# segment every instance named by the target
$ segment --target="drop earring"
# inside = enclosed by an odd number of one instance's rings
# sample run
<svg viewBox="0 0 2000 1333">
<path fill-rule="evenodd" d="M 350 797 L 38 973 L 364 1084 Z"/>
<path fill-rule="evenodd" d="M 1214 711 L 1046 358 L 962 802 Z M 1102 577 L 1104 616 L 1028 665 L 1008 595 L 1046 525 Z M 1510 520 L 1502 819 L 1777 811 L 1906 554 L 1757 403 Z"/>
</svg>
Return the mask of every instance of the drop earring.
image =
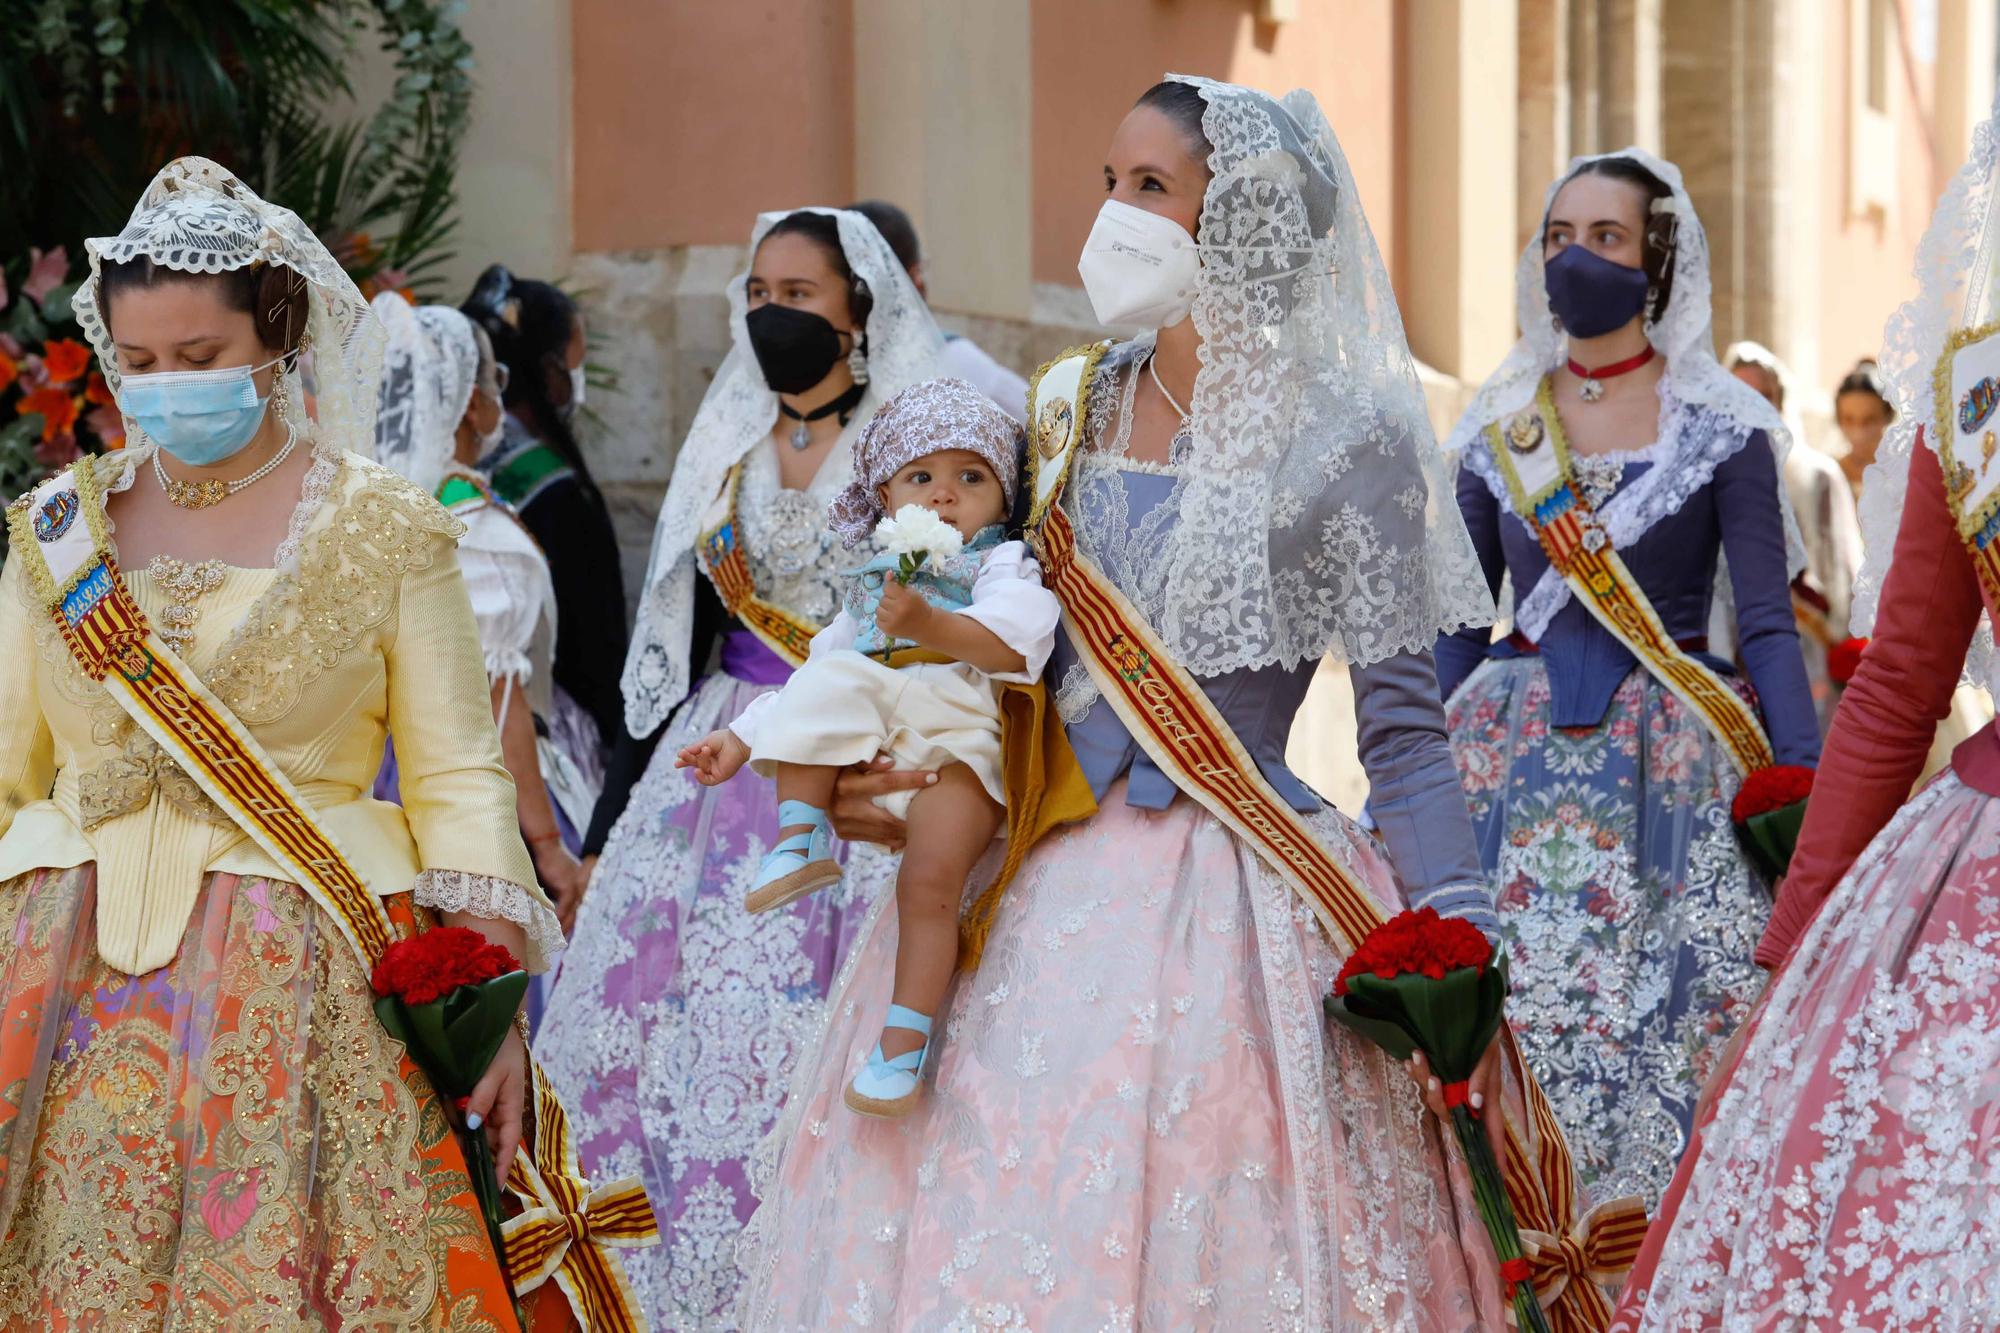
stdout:
<svg viewBox="0 0 2000 1333">
<path fill-rule="evenodd" d="M 870 382 L 867 362 L 861 342 L 857 339 L 856 344 L 847 356 L 847 363 L 854 385 L 865 386 Z"/>
</svg>

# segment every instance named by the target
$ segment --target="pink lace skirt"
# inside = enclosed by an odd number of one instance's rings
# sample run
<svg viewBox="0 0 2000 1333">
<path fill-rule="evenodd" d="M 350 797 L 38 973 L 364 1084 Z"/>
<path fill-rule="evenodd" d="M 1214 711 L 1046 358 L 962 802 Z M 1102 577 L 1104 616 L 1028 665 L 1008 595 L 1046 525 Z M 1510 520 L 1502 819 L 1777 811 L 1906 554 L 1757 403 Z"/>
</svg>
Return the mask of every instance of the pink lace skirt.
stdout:
<svg viewBox="0 0 2000 1333">
<path fill-rule="evenodd" d="M 1121 784 L 1097 816 L 1038 847 L 1008 892 L 977 973 L 961 978 L 940 1023 L 932 1088 L 918 1112 L 900 1121 L 866 1120 L 842 1105 L 841 1090 L 877 1039 L 891 985 L 896 916 L 878 902 L 832 992 L 823 1041 L 801 1063 L 761 1173 L 762 1205 L 741 1242 L 745 1329 L 1054 1330 L 1135 1329 L 1460 1330 L 1500 1326 L 1492 1260 L 1466 1194 L 1448 1171 L 1441 1137 L 1403 1074 L 1371 1046 L 1327 1032 L 1320 1006 L 1341 960 L 1296 897 L 1220 824 L 1186 800 L 1161 813 L 1127 807 Z M 1312 821 L 1386 903 L 1399 900 L 1389 868 L 1363 833 L 1331 810 Z"/>
<path fill-rule="evenodd" d="M 2000 801 L 1975 792 L 1948 771 L 1897 814 L 1837 888 L 1773 985 L 1728 1083 L 1682 1164 L 1630 1280 L 1614 1327 L 1625 1330 L 1866 1328 L 1874 1331 L 2000 1328 Z"/>
</svg>

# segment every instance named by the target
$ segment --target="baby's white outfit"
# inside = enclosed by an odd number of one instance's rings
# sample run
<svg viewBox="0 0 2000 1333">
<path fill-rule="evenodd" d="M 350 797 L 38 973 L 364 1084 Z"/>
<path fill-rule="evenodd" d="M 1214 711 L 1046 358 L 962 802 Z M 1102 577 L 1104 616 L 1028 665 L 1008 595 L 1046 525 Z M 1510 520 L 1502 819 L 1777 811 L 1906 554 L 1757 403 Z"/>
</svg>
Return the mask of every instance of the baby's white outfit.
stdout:
<svg viewBox="0 0 2000 1333">
<path fill-rule="evenodd" d="M 968 765 L 995 802 L 1005 806 L 1001 761 L 1000 687 L 1004 683 L 1032 684 L 1039 679 L 1053 649 L 1061 603 L 1041 583 L 1039 566 L 1021 541 L 1002 541 L 983 553 L 968 605 L 949 612 L 977 620 L 1025 660 L 1021 673 L 989 674 L 967 663 L 917 664 L 894 668 L 854 647 L 864 633 L 864 620 L 845 606 L 811 642 L 808 658 L 779 690 L 756 698 L 729 727 L 750 749 L 752 767 L 768 777 L 774 763 L 845 766 L 889 755 L 899 770 L 938 769 L 956 761 Z M 916 792 L 903 791 L 876 798 L 877 804 L 903 818 Z"/>
</svg>

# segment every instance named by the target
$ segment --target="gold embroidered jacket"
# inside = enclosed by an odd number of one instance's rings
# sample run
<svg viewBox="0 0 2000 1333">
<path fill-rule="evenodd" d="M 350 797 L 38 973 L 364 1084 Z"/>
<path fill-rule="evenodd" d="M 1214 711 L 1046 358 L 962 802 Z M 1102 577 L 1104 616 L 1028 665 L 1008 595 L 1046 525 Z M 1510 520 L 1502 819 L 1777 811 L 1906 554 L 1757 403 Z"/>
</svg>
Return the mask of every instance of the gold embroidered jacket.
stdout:
<svg viewBox="0 0 2000 1333">
<path fill-rule="evenodd" d="M 461 526 L 433 500 L 395 474 L 357 456 L 323 453 L 309 476 L 296 545 L 274 570 L 223 566 L 218 580 L 166 580 L 147 569 L 121 571 L 140 608 L 293 781 L 376 894 L 416 890 L 421 903 L 519 921 L 530 937 L 528 965 L 538 971 L 561 942 L 518 829 L 513 783 L 502 763 L 479 640 L 454 553 Z M 172 960 L 206 872 L 282 877 L 276 864 L 230 822 L 70 657 L 55 623 L 13 560 L 0 579 L 0 882 L 33 870 L 97 863 L 98 948 L 106 961 L 130 973 L 146 972 Z M 132 450 L 87 460 L 106 494 L 126 487 L 148 451 Z M 371 799 L 387 736 L 394 731 L 403 806 Z"/>
</svg>

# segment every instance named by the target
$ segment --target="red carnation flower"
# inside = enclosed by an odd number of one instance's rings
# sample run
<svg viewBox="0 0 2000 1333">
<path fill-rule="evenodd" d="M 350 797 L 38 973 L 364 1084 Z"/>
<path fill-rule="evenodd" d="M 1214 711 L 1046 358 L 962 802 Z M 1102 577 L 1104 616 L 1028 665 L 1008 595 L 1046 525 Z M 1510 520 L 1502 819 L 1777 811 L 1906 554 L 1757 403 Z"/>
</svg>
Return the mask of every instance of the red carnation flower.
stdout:
<svg viewBox="0 0 2000 1333">
<path fill-rule="evenodd" d="M 1752 773 L 1745 779 L 1732 804 L 1732 820 L 1740 824 L 1760 815 L 1772 812 L 1806 799 L 1812 790 L 1815 771 L 1809 767 L 1790 765 L 1773 765 Z"/>
<path fill-rule="evenodd" d="M 468 927 L 443 927 L 395 942 L 387 948 L 371 973 L 371 987 L 378 996 L 395 996 L 408 1005 L 420 1005 L 442 999 L 461 986 L 475 985 L 520 969 L 511 952 Z"/>
<path fill-rule="evenodd" d="M 1334 985 L 1335 996 L 1345 996 L 1349 977 L 1366 973 L 1385 979 L 1417 972 L 1436 980 L 1459 968 L 1483 968 L 1492 958 L 1492 945 L 1476 927 L 1462 919 L 1442 917 L 1431 907 L 1401 913 L 1373 931 L 1349 957 Z"/>
<path fill-rule="evenodd" d="M 1862 655 L 1868 645 L 1869 639 L 1856 637 L 1847 639 L 1830 647 L 1827 652 L 1827 663 L 1828 675 L 1834 682 L 1844 685 L 1850 682 L 1858 669 Z"/>
</svg>

